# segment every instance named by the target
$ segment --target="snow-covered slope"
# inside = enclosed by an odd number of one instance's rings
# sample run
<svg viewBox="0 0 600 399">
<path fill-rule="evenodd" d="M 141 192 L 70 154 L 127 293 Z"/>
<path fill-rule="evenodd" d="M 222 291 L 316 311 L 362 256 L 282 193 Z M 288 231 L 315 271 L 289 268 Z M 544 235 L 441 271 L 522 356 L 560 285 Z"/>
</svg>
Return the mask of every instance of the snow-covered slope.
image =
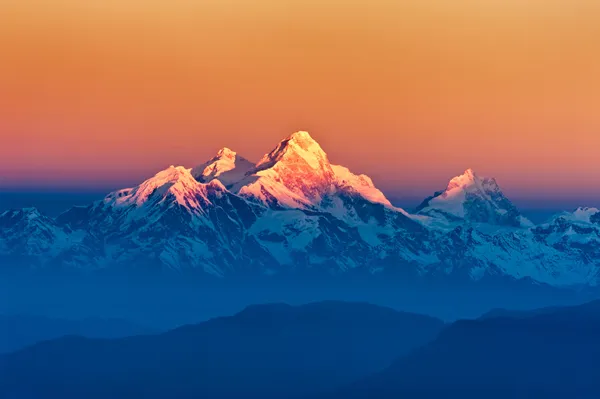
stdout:
<svg viewBox="0 0 600 399">
<path fill-rule="evenodd" d="M 235 184 L 232 190 L 243 197 L 259 202 L 273 208 L 289 208 L 316 209 L 324 196 L 333 191 L 334 187 L 335 176 L 326 154 L 315 140 L 306 132 L 296 132 L 281 142 L 270 152 L 265 154 L 244 179 Z"/>
<path fill-rule="evenodd" d="M 214 179 L 217 179 L 226 186 L 228 186 L 241 180 L 248 172 L 254 168 L 254 164 L 230 149 L 224 147 L 210 160 L 192 169 L 191 173 L 199 182 L 209 182 Z"/>
<path fill-rule="evenodd" d="M 561 219 L 576 224 L 585 225 L 594 224 L 600 227 L 600 211 L 598 208 L 590 207 L 581 207 L 572 212 L 564 212 L 557 215 L 552 218 L 552 221 L 555 222 Z"/>
<path fill-rule="evenodd" d="M 70 235 L 56 224 L 54 220 L 43 215 L 35 208 L 26 208 L 18 210 L 10 210 L 0 213 L 0 253 L 9 254 L 13 256 L 36 257 L 49 253 L 54 254 L 69 244 Z"/>
<path fill-rule="evenodd" d="M 514 205 L 503 193 L 494 178 L 481 178 L 471 169 L 467 169 L 464 173 L 451 179 L 446 189 L 438 192 L 424 201 L 417 209 L 418 214 L 436 217 L 443 217 L 449 222 L 464 221 L 517 227 L 522 226 L 529 226 L 533 224 L 522 216 Z"/>
<path fill-rule="evenodd" d="M 341 192 L 354 193 L 373 203 L 379 203 L 390 207 L 392 206 L 390 202 L 380 190 L 375 187 L 371 178 L 363 174 L 359 175 L 354 175 L 347 167 L 336 165 L 331 165 L 332 169 L 334 172 L 336 186 Z"/>
<path fill-rule="evenodd" d="M 600 257 L 600 210 L 593 208 L 579 208 L 572 212 L 564 212 L 553 217 L 548 223 L 538 226 L 533 230 L 538 239 L 542 239 L 549 245 L 556 249 L 567 252 L 578 254 L 584 259 L 593 262 Z"/>
<path fill-rule="evenodd" d="M 176 204 L 190 210 L 200 209 L 199 202 L 200 198 L 206 198 L 206 186 L 197 182 L 197 180 L 191 175 L 191 170 L 180 166 L 170 166 L 170 167 L 158 173 L 135 188 L 120 190 L 110 194 L 105 198 L 104 203 L 117 209 L 135 207 L 136 210 L 143 209 L 155 204 L 161 204 L 167 201 L 171 201 L 171 205 Z M 213 186 L 218 187 L 223 185 L 217 182 Z"/>
<path fill-rule="evenodd" d="M 96 245 L 95 252 L 99 253 L 96 265 L 100 267 L 130 263 L 146 263 L 172 269 L 200 269 L 215 275 L 223 275 L 229 267 L 239 261 L 253 262 L 244 251 L 255 243 L 252 237 L 247 237 L 246 231 L 257 219 L 264 209 L 248 202 L 229 192 L 219 180 L 214 179 L 207 183 L 200 183 L 192 176 L 190 169 L 172 166 L 134 188 L 116 191 L 86 209 L 75 208 L 60 216 L 57 221 L 72 229 L 89 232 L 91 236 L 101 240 L 90 240 L 90 245 Z M 267 253 L 264 260 L 259 247 L 250 251 L 265 264 L 269 263 L 271 256 Z"/>
<path fill-rule="evenodd" d="M 272 151 L 268 153 L 238 182 L 232 185 L 232 191 L 243 197 L 272 209 L 299 209 L 331 213 L 342 220 L 370 223 L 371 216 L 368 214 L 378 213 L 380 218 L 389 208 L 406 214 L 401 210 L 394 208 L 382 192 L 376 188 L 369 176 L 353 174 L 348 168 L 330 163 L 327 154 L 308 132 L 301 131 L 293 134 L 278 144 Z"/>
<path fill-rule="evenodd" d="M 243 274 L 264 275 L 299 273 L 339 274 L 351 270 L 414 278 L 425 276 L 476 281 L 486 278 L 528 279 L 557 286 L 574 285 L 597 285 L 600 277 L 600 210 L 593 208 L 582 208 L 558 215 L 546 224 L 534 226 L 522 216 L 493 179 L 478 177 L 471 169 L 451 180 L 446 189 L 425 200 L 414 215 L 393 206 L 368 176 L 355 174 L 343 166 L 332 165 L 320 145 L 306 132 L 297 132 L 286 138 L 254 165 L 230 150 L 224 149 L 206 163 L 193 169 L 171 166 L 136 186 L 111 193 L 102 200 L 83 207 L 75 207 L 54 219 L 43 216 L 35 208 L 0 213 L 0 265 L 43 268 L 153 272 L 168 270 L 224 276 Z"/>
</svg>

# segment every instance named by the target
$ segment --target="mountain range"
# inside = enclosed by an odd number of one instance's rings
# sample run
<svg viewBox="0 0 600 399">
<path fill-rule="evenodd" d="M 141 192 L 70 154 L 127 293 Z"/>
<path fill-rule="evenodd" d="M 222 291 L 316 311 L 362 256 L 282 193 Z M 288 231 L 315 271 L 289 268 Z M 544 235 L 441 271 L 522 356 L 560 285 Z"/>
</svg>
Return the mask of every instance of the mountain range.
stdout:
<svg viewBox="0 0 600 399">
<path fill-rule="evenodd" d="M 34 344 L 41 341 L 55 339 L 67 335 L 76 335 L 93 338 L 115 338 L 153 333 L 154 331 L 123 319 L 113 319 L 87 318 L 83 320 L 75 320 L 63 319 L 34 315 L 0 314 L 0 353 L 8 353 Z"/>
<path fill-rule="evenodd" d="M 600 330 L 600 301 L 595 301 L 568 307 L 555 307 L 526 311 L 496 310 L 476 319 L 462 320 L 447 324 L 435 318 L 359 302 L 322 301 L 296 306 L 279 303 L 251 305 L 234 315 L 183 326 L 163 333 L 107 339 L 66 336 L 38 343 L 8 354 L 0 354 L 0 397 L 25 399 L 57 398 L 131 399 L 196 398 L 226 399 L 235 398 L 361 399 L 458 397 L 463 398 L 596 398 L 600 396 L 600 345 L 597 337 Z"/>
<path fill-rule="evenodd" d="M 334 394 L 321 396 L 322 399 L 395 398 L 437 398 L 441 397 L 480 398 L 565 398 L 595 398 L 600 396 L 600 363 L 599 359 L 600 349 L 597 336 L 600 331 L 600 301 L 595 301 L 574 306 L 547 308 L 526 312 L 498 311 L 475 320 L 459 320 L 442 331 L 435 340 L 405 356 L 401 356 L 386 370 L 358 381 Z"/>
<path fill-rule="evenodd" d="M 495 179 L 481 177 L 471 169 L 451 179 L 446 188 L 425 199 L 412 214 L 394 206 L 368 176 L 355 174 L 345 167 L 331 164 L 325 151 L 307 132 L 295 132 L 254 163 L 227 148 L 220 149 L 213 158 L 193 168 L 171 166 L 136 186 L 112 192 L 103 199 L 84 206 L 74 207 L 53 219 L 33 208 L 9 210 L 0 214 L 0 264 L 4 271 L 83 272 L 173 272 L 222 277 L 242 275 L 291 275 L 308 273 L 334 276 L 351 272 L 369 275 L 401 275 L 407 278 L 453 279 L 470 282 L 491 279 L 519 280 L 559 287 L 596 286 L 599 282 L 600 258 L 600 209 L 583 208 L 557 215 L 543 224 L 536 225 L 527 219 L 503 193 Z"/>
<path fill-rule="evenodd" d="M 280 303 L 252 305 L 232 316 L 215 318 L 201 323 L 183 326 L 161 334 L 132 336 L 118 339 L 104 339 L 67 336 L 39 343 L 0 357 L 0 398 L 93 398 L 97 399 L 170 398 L 300 398 L 321 392 L 333 391 L 358 379 L 383 370 L 395 359 L 431 341 L 445 325 L 440 319 L 368 304 L 325 301 L 296 306 Z"/>
</svg>

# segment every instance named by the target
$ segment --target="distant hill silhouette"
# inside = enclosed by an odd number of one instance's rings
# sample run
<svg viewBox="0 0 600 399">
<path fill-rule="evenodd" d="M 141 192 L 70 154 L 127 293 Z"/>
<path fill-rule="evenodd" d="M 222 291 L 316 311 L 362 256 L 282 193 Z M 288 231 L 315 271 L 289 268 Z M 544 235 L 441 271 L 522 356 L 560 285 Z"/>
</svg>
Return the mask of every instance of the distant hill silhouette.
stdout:
<svg viewBox="0 0 600 399">
<path fill-rule="evenodd" d="M 525 314 L 521 312 L 515 317 L 495 317 L 456 322 L 443 331 L 435 341 L 407 356 L 401 358 L 385 371 L 354 384 L 336 394 L 324 396 L 330 399 L 345 398 L 430 398 L 449 397 L 474 398 L 600 398 L 600 300 L 579 306 L 551 309 Z"/>
<path fill-rule="evenodd" d="M 71 336 L 38 344 L 0 358 L 0 397 L 23 398 L 104 398 L 108 399 L 127 398 L 288 398 L 332 390 L 387 367 L 394 359 L 432 340 L 445 325 L 442 321 L 426 316 L 401 312 L 363 303 L 349 303 L 329 301 L 295 307 L 283 304 L 253 305 L 233 316 L 213 319 L 199 324 L 185 326 L 160 335 L 132 337 L 112 340 L 83 338 Z"/>
<path fill-rule="evenodd" d="M 111 319 L 91 318 L 80 320 L 71 320 L 32 315 L 0 315 L 0 353 L 5 353 L 17 350 L 29 345 L 42 341 L 58 338 L 65 335 L 77 335 L 95 338 L 116 338 L 142 334 L 148 334 L 154 331 L 123 319 Z"/>
<path fill-rule="evenodd" d="M 521 310 L 505 309 L 499 308 L 493 309 L 485 313 L 478 318 L 482 319 L 503 318 L 525 318 L 541 314 L 546 314 L 553 313 L 562 308 L 558 306 L 553 306 L 551 307 L 546 307 L 535 309 L 525 310 Z"/>
</svg>

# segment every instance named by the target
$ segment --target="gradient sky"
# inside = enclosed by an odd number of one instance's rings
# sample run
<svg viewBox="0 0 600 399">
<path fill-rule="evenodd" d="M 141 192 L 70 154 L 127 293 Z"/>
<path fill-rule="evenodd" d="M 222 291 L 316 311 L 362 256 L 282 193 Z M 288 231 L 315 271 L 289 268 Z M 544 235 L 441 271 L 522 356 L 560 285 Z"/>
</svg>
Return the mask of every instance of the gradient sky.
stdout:
<svg viewBox="0 0 600 399">
<path fill-rule="evenodd" d="M 333 160 L 372 177 L 380 188 L 395 195 L 420 195 L 442 188 L 451 177 L 470 167 L 484 175 L 495 176 L 509 194 L 525 197 L 571 198 L 600 198 L 600 2 L 571 0 L 454 0 L 371 0 L 367 1 L 335 0 L 105 0 L 101 1 L 61 0 L 3 0 L 0 4 L 0 187 L 101 187 L 130 185 L 171 164 L 193 165 L 204 161 L 225 145 L 256 161 L 293 130 L 309 130 Z"/>
</svg>

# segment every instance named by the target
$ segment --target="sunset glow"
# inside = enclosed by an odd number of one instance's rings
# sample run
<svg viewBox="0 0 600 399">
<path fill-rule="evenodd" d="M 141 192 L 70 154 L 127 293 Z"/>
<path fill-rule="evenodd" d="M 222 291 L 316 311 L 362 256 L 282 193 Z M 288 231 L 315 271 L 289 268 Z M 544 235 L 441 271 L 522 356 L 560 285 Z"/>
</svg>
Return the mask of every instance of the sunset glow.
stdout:
<svg viewBox="0 0 600 399">
<path fill-rule="evenodd" d="M 137 183 L 169 165 L 195 166 L 206 161 L 225 145 L 255 163 L 279 141 L 296 130 L 308 130 L 328 154 L 330 160 L 371 176 L 382 191 L 400 193 L 409 189 L 427 193 L 445 187 L 449 178 L 471 167 L 482 175 L 495 176 L 508 193 L 562 197 L 567 190 L 582 196 L 600 193 L 600 3 L 593 1 L 407 1 L 375 0 L 362 2 L 281 0 L 157 1 L 113 0 L 104 2 L 11 0 L 0 3 L 0 186 L 124 186 Z"/>
</svg>

